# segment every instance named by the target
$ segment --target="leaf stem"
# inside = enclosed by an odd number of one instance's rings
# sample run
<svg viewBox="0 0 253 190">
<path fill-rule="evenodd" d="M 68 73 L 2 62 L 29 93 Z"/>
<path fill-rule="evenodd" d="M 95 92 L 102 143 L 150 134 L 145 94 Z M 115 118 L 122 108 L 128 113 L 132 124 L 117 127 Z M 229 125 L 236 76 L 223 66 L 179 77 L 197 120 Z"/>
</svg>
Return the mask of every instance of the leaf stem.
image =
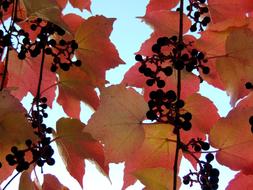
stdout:
<svg viewBox="0 0 253 190">
<path fill-rule="evenodd" d="M 173 170 L 174 168 L 173 181 L 173 190 L 177 190 L 177 183 L 178 169 L 179 151 L 181 147 L 180 132 L 179 126 L 177 125 L 177 121 L 175 125 L 175 130 L 177 138 L 176 140 L 177 142 L 175 155 L 174 164 Z M 183 16 L 184 0 L 180 0 L 179 17 L 179 43 L 182 43 L 183 41 Z M 179 70 L 177 70 L 177 101 L 180 100 L 181 92 L 181 71 Z M 179 118 L 179 114 L 180 116 L 179 110 L 180 112 L 179 108 L 176 108 L 176 122 Z M 178 56 L 182 55 L 181 54 L 181 51 L 179 51 Z"/>
</svg>

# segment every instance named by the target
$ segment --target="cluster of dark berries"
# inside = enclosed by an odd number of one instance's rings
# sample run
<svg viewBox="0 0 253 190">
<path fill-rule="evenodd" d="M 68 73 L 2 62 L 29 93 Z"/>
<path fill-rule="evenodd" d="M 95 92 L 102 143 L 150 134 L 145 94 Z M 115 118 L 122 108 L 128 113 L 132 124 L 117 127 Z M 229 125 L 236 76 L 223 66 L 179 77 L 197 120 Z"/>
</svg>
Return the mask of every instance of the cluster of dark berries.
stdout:
<svg viewBox="0 0 253 190">
<path fill-rule="evenodd" d="M 28 119 L 31 123 L 34 130 L 35 135 L 40 139 L 35 142 L 34 143 L 31 139 L 27 139 L 25 143 L 27 147 L 28 148 L 20 150 L 15 146 L 14 145 L 11 149 L 11 154 L 6 155 L 6 160 L 8 164 L 12 166 L 16 165 L 16 171 L 21 172 L 28 169 L 30 165 L 34 163 L 41 167 L 46 163 L 49 165 L 54 165 L 55 161 L 52 157 L 54 153 L 54 151 L 50 144 L 51 142 L 51 138 L 47 136 L 47 134 L 51 134 L 53 130 L 52 128 L 46 126 L 43 122 L 43 118 L 47 118 L 48 116 L 44 109 L 48 108 L 46 103 L 47 101 L 46 97 L 43 97 L 38 100 L 35 97 L 34 101 L 34 105 L 31 110 L 29 115 L 27 115 Z M 32 160 L 28 161 L 25 157 L 27 152 L 30 152 L 32 155 Z M 34 109 L 35 106 L 38 109 Z"/>
<path fill-rule="evenodd" d="M 190 0 L 189 3 L 190 3 L 187 7 L 188 12 L 187 16 L 191 18 L 193 21 L 193 23 L 190 28 L 190 31 L 193 32 L 197 31 L 197 30 L 199 26 L 199 31 L 203 31 L 204 30 L 204 26 L 205 28 L 211 20 L 209 16 L 207 16 L 209 10 L 206 4 L 206 0 Z"/>
<path fill-rule="evenodd" d="M 192 45 L 190 44 L 186 44 L 178 42 L 177 36 L 173 36 L 169 38 L 167 37 L 161 37 L 157 39 L 157 43 L 152 46 L 152 51 L 155 53 L 150 57 L 143 58 L 139 53 L 135 57 L 136 61 L 138 61 L 142 64 L 139 68 L 139 72 L 144 74 L 145 76 L 151 78 L 146 81 L 146 84 L 149 86 L 156 84 L 158 88 L 163 88 L 165 85 L 165 81 L 162 79 L 173 74 L 173 69 L 180 70 L 184 69 L 189 72 L 192 72 L 195 68 L 199 71 L 201 70 L 203 74 L 208 74 L 210 71 L 209 67 L 205 66 L 207 62 L 204 53 L 199 51 L 196 49 L 190 49 L 187 47 Z M 162 48 L 167 47 L 172 50 L 168 53 L 163 53 Z"/>
<path fill-rule="evenodd" d="M 214 155 L 212 153 L 208 153 L 206 156 L 206 161 L 200 161 L 199 160 L 200 170 L 199 172 L 194 172 L 190 171 L 189 174 L 183 177 L 183 183 L 186 185 L 190 184 L 190 186 L 195 182 L 199 183 L 201 187 L 202 190 L 216 190 L 218 189 L 219 175 L 220 174 L 218 169 L 212 167 L 211 163 L 214 159 Z"/>
<path fill-rule="evenodd" d="M 3 14 L 3 11 L 6 12 L 7 12 L 9 7 L 10 7 L 11 4 L 13 4 L 14 0 L 2 0 L 0 3 L 0 11 L 1 9 L 0 13 L 1 17 L 0 15 L 1 18 Z"/>
<path fill-rule="evenodd" d="M 42 53 L 42 52 L 48 55 L 52 56 L 53 60 L 51 67 L 51 71 L 54 72 L 60 67 L 63 71 L 68 71 L 72 65 L 81 66 L 81 61 L 79 60 L 74 61 L 72 60 L 75 50 L 79 47 L 75 40 L 67 41 L 63 39 L 56 40 L 52 38 L 54 34 L 55 35 L 62 36 L 66 33 L 62 28 L 52 23 L 47 21 L 43 21 L 40 17 L 32 21 L 27 21 L 30 26 L 31 30 L 32 30 L 36 33 L 38 33 L 36 38 L 33 42 L 31 39 L 28 32 L 26 32 L 22 29 L 18 30 L 16 28 L 16 34 L 19 38 L 17 39 L 23 39 L 18 41 L 18 45 L 20 49 L 18 54 L 18 58 L 22 60 L 26 58 L 27 53 L 29 53 L 31 57 L 36 57 Z"/>
<path fill-rule="evenodd" d="M 149 110 L 146 114 L 146 117 L 151 120 L 155 120 L 162 123 L 169 123 L 183 129 L 183 130 L 187 131 L 191 129 L 191 125 L 190 121 L 192 117 L 191 113 L 187 112 L 179 115 L 178 119 L 176 119 L 176 110 L 184 107 L 184 103 L 185 104 L 183 100 L 177 100 L 177 98 L 176 93 L 172 90 L 165 92 L 161 89 L 159 89 L 155 91 L 151 91 L 149 95 L 150 100 L 148 102 Z"/>
<path fill-rule="evenodd" d="M 189 150 L 189 146 L 191 146 L 195 152 L 200 152 L 202 150 L 206 151 L 210 149 L 210 144 L 208 142 L 204 142 L 203 140 L 199 138 L 195 139 L 193 139 L 195 138 L 191 139 L 186 145 L 185 144 L 183 149 L 185 150 Z"/>
</svg>

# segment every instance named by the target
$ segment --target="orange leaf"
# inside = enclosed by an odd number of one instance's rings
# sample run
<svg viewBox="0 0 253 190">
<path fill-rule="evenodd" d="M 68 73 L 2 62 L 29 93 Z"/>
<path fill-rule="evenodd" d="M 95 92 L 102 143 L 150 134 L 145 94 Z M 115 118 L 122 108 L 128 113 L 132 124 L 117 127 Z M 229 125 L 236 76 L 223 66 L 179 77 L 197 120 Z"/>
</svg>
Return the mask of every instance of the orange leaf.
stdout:
<svg viewBox="0 0 253 190">
<path fill-rule="evenodd" d="M 24 142 L 28 139 L 32 139 L 32 140 L 36 137 L 33 133 L 32 127 L 25 116 L 26 112 L 19 100 L 17 99 L 8 92 L 6 91 L 1 91 L 0 94 L 0 147 L 1 151 L 0 158 L 1 162 L 3 162 L 3 168 L 1 169 L 6 169 L 5 172 L 0 172 L 0 180 L 3 180 L 10 175 L 13 169 L 13 168 L 9 166 L 7 162 L 5 160 L 5 156 L 10 153 L 10 150 L 12 146 L 16 146 L 21 149 L 26 147 Z"/>
<path fill-rule="evenodd" d="M 171 1 L 163 0 L 150 0 L 149 4 L 148 4 L 146 9 L 146 13 L 148 13 L 152 11 L 161 10 L 168 10 L 174 7 L 178 4 L 178 0 L 169 0 Z"/>
<path fill-rule="evenodd" d="M 70 0 L 70 2 L 74 8 L 78 8 L 82 11 L 84 9 L 88 9 L 86 10 L 90 11 L 91 0 L 81 0 L 83 1 L 77 0 Z"/>
<path fill-rule="evenodd" d="M 19 186 L 19 190 L 34 190 L 34 184 L 31 179 L 30 172 L 25 171 L 23 172 L 22 173 L 22 174 L 20 178 Z"/>
<path fill-rule="evenodd" d="M 240 170 L 247 174 L 253 174 L 253 169 L 252 165 L 253 159 L 253 150 L 248 148 L 251 147 L 253 143 L 252 134 L 250 129 L 249 118 L 253 113 L 253 109 L 252 105 L 248 104 L 248 102 L 252 102 L 252 95 L 242 100 L 239 105 L 229 112 L 229 113 L 225 118 L 221 118 L 211 130 L 210 133 L 210 139 L 211 145 L 219 150 L 216 155 L 218 162 L 229 167 L 234 170 Z"/>
<path fill-rule="evenodd" d="M 246 13 L 253 10 L 252 0 L 221 0 L 223 1 L 217 0 L 213 0 L 209 2 L 208 3 L 209 11 L 213 22 L 217 22 L 224 21 L 224 19 L 236 18 L 237 17 L 245 16 Z"/>
<path fill-rule="evenodd" d="M 74 67 L 67 72 L 61 71 L 58 72 L 59 76 L 59 95 L 57 99 L 58 103 L 63 106 L 64 111 L 71 117 L 75 118 L 79 118 L 80 110 L 80 101 L 83 101 L 89 105 L 94 109 L 98 109 L 97 108 L 99 104 L 99 100 L 97 94 L 94 89 L 95 89 L 95 86 L 93 85 L 91 80 L 87 74 L 78 68 Z"/>
<path fill-rule="evenodd" d="M 78 44 L 77 55 L 78 59 L 80 59 L 83 63 L 81 67 L 82 70 L 87 73 L 91 80 L 93 85 L 100 86 L 105 83 L 105 74 L 106 70 L 113 68 L 124 62 L 119 58 L 119 55 L 115 47 L 111 42 L 109 38 L 112 30 L 112 25 L 115 19 L 110 18 L 110 19 L 106 18 L 103 16 L 95 16 L 89 18 L 82 23 L 78 29 L 75 35 L 75 39 Z"/>
<path fill-rule="evenodd" d="M 36 96 L 37 92 L 39 77 L 41 61 L 41 56 L 39 56 L 35 58 L 28 57 L 24 60 L 20 60 L 17 56 L 17 52 L 11 51 L 10 54 L 9 58 L 8 75 L 9 73 L 8 87 L 12 87 L 17 90 L 13 90 L 12 93 L 14 95 L 21 100 L 25 96 L 26 96 L 28 92 L 31 92 L 33 96 Z M 53 101 L 55 97 L 55 94 L 56 86 L 51 87 L 50 86 L 54 85 L 56 81 L 56 75 L 50 71 L 50 68 L 51 64 L 50 59 L 46 58 L 45 61 L 45 67 L 43 73 L 43 79 L 41 87 L 41 91 L 42 95 L 47 97 L 48 101 L 47 103 L 51 106 Z M 46 90 L 49 86 L 50 88 Z"/>
<path fill-rule="evenodd" d="M 82 181 L 84 173 L 84 159 L 88 159 L 96 161 L 102 170 L 104 174 L 108 175 L 109 170 L 108 165 L 105 165 L 105 160 L 104 155 L 103 146 L 96 141 L 89 133 L 82 132 L 85 126 L 85 125 L 76 119 L 72 119 L 62 118 L 57 121 L 56 128 L 57 130 L 55 136 L 58 138 L 56 142 L 63 158 L 65 162 L 67 169 L 73 177 L 75 177 L 82 187 Z"/>
<path fill-rule="evenodd" d="M 45 174 L 44 177 L 44 182 L 42 186 L 42 190 L 70 190 L 67 187 L 63 186 L 55 176 L 50 174 Z"/>
<path fill-rule="evenodd" d="M 130 158 L 126 160 L 125 164 L 124 177 L 124 184 L 123 189 L 133 184 L 136 180 L 132 174 L 137 171 L 148 168 L 153 168 L 162 167 L 168 169 L 172 169 L 174 164 L 176 145 L 176 136 L 173 132 L 174 127 L 169 124 L 143 124 L 145 132 L 145 139 L 143 143 L 133 155 Z M 178 159 L 181 160 L 181 153 Z"/>
<path fill-rule="evenodd" d="M 141 183 L 145 185 L 145 190 L 168 190 L 173 189 L 173 170 L 168 170 L 164 168 L 145 168 L 147 169 L 138 170 L 134 172 L 135 177 L 141 181 Z M 177 189 L 180 189 L 181 182 L 180 181 L 180 177 L 178 177 L 177 182 Z"/>
<path fill-rule="evenodd" d="M 241 172 L 237 174 L 236 174 L 234 179 L 230 181 L 226 189 L 227 190 L 239 190 L 237 189 L 250 190 L 253 186 L 253 175 L 246 175 Z"/>
<path fill-rule="evenodd" d="M 116 85 L 106 88 L 102 89 L 101 94 L 101 103 L 97 111 L 93 114 L 91 118 L 88 122 L 87 128 L 84 130 L 91 133 L 96 139 L 100 141 L 104 144 L 106 160 L 108 162 L 120 162 L 131 156 L 133 152 L 137 150 L 142 143 L 144 138 L 144 131 L 141 123 L 144 118 L 146 113 L 148 109 L 147 105 L 143 99 L 144 98 L 132 89 L 127 89 L 122 85 Z"/>
</svg>

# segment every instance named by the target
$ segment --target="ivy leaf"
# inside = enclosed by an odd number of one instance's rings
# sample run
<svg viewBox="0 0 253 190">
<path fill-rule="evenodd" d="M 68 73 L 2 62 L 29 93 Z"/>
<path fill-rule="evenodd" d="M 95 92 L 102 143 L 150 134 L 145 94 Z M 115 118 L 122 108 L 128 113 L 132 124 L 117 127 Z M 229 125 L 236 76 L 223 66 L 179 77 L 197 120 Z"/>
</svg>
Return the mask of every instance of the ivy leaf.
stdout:
<svg viewBox="0 0 253 190">
<path fill-rule="evenodd" d="M 109 169 L 108 165 L 105 165 L 105 160 L 104 155 L 103 146 L 96 141 L 90 134 L 82 131 L 86 126 L 77 119 L 62 118 L 57 121 L 56 128 L 57 130 L 55 135 L 58 139 L 56 141 L 66 165 L 67 169 L 74 178 L 78 181 L 81 186 L 83 186 L 82 181 L 84 173 L 84 159 L 88 159 L 93 160 L 97 163 L 106 175 L 108 175 Z"/>
<path fill-rule="evenodd" d="M 50 174 L 45 174 L 44 177 L 44 181 L 42 186 L 42 190 L 70 190 L 67 187 L 63 186 L 55 176 Z"/>
<path fill-rule="evenodd" d="M 17 56 L 17 52 L 11 50 L 9 58 L 8 73 L 11 77 L 10 76 L 8 82 L 8 86 L 17 90 L 12 90 L 12 94 L 18 98 L 18 99 L 22 100 L 23 97 L 27 95 L 27 92 L 31 92 L 32 95 L 35 96 L 37 95 L 37 91 L 38 85 L 37 81 L 39 80 L 40 67 L 41 63 L 41 56 L 35 57 L 37 58 L 32 58 L 28 56 L 25 60 L 20 60 Z M 45 62 L 45 67 L 43 73 L 43 80 L 41 86 L 41 94 L 42 96 L 46 96 L 48 100 L 47 103 L 50 107 L 55 97 L 55 94 L 56 86 L 54 85 L 56 81 L 56 75 L 50 71 L 51 61 L 50 59 L 46 57 Z"/>
<path fill-rule="evenodd" d="M 133 175 L 137 171 L 142 170 L 148 168 L 154 168 L 161 167 L 167 169 L 172 169 L 174 164 L 176 145 L 176 136 L 173 132 L 174 126 L 167 124 L 143 124 L 145 132 L 145 139 L 141 146 L 130 158 L 126 160 L 125 164 L 124 177 L 124 182 L 123 189 L 127 188 L 128 186 L 133 184 L 136 180 Z M 181 160 L 181 153 L 179 156 L 179 160 Z"/>
<path fill-rule="evenodd" d="M 248 148 L 252 146 L 253 141 L 249 121 L 249 119 L 253 112 L 253 106 L 248 103 L 253 101 L 252 98 L 252 93 L 250 96 L 244 99 L 232 110 L 228 114 L 225 118 L 221 118 L 210 131 L 210 141 L 211 145 L 219 150 L 216 155 L 217 161 L 222 164 L 225 165 L 234 170 L 240 170 L 246 174 L 253 174 L 253 169 L 252 165 L 253 159 L 253 154 L 252 150 Z"/>
<path fill-rule="evenodd" d="M 106 160 L 108 162 L 113 162 L 117 163 L 123 161 L 130 156 L 137 150 L 142 143 L 144 138 L 144 132 L 142 122 L 148 109 L 147 105 L 143 99 L 143 97 L 132 89 L 127 89 L 122 85 L 115 85 L 107 88 L 103 88 L 101 91 L 101 95 L 100 97 L 101 103 L 98 109 L 91 117 L 85 130 L 84 131 L 89 132 L 98 140 L 104 144 Z"/>
<path fill-rule="evenodd" d="M 3 163 L 3 168 L 1 169 L 6 169 L 5 172 L 1 172 L 0 175 L 0 180 L 3 180 L 10 175 L 13 169 L 13 168 L 9 166 L 7 162 L 5 160 L 5 156 L 10 153 L 10 150 L 12 146 L 16 146 L 19 148 L 26 148 L 25 144 L 25 140 L 30 139 L 35 139 L 31 125 L 28 122 L 26 116 L 25 118 L 26 111 L 18 100 L 7 91 L 1 91 L 0 94 L 0 148 L 1 150 L 0 159 Z"/>
<path fill-rule="evenodd" d="M 145 168 L 147 169 L 138 170 L 134 172 L 135 177 L 143 184 L 146 186 L 145 189 L 146 190 L 168 190 L 173 189 L 173 170 L 169 170 L 164 168 Z M 177 182 L 177 189 L 180 189 L 181 182 L 180 181 L 180 177 L 178 177 Z"/>
<path fill-rule="evenodd" d="M 230 181 L 226 189 L 227 190 L 231 190 L 246 189 L 244 190 L 248 189 L 251 189 L 253 185 L 253 175 L 246 175 L 241 172 L 237 174 L 236 174 L 233 180 Z"/>
</svg>

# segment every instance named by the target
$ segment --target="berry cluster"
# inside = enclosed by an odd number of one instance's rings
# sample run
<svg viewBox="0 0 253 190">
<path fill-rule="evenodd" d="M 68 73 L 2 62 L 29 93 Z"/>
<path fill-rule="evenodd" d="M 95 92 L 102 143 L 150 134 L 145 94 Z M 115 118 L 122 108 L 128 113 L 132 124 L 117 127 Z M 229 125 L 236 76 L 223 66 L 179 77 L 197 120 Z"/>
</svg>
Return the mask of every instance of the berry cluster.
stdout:
<svg viewBox="0 0 253 190">
<path fill-rule="evenodd" d="M 176 36 L 169 37 L 171 38 L 166 37 L 162 37 L 158 38 L 156 43 L 152 47 L 152 51 L 155 53 L 150 57 L 143 58 L 139 53 L 135 57 L 136 61 L 142 62 L 139 68 L 139 72 L 144 74 L 145 76 L 151 78 L 146 81 L 147 86 L 151 86 L 156 83 L 159 89 L 165 87 L 165 81 L 161 78 L 165 76 L 166 77 L 172 75 L 173 69 L 180 70 L 184 69 L 188 72 L 192 72 L 194 69 L 201 70 L 204 74 L 208 74 L 210 70 L 209 67 L 205 66 L 207 62 L 204 53 L 197 50 L 198 49 L 193 49 L 187 48 L 192 45 L 178 42 Z M 166 47 L 172 50 L 168 53 L 164 53 L 161 49 Z"/>
<path fill-rule="evenodd" d="M 27 21 L 30 26 L 31 30 L 38 34 L 34 41 L 31 40 L 27 31 L 26 33 L 23 29 L 17 30 L 16 27 L 13 33 L 18 39 L 18 49 L 20 49 L 18 54 L 18 58 L 22 60 L 26 58 L 27 54 L 29 53 L 31 57 L 36 57 L 42 53 L 42 52 L 48 55 L 52 56 L 53 60 L 51 67 L 51 71 L 55 73 L 59 66 L 63 71 L 68 71 L 72 65 L 81 66 L 81 61 L 79 60 L 74 61 L 72 60 L 74 53 L 74 51 L 78 48 L 78 44 L 74 40 L 68 41 L 61 39 L 58 40 L 52 39 L 53 35 L 64 36 L 65 32 L 62 28 L 52 23 L 47 21 L 43 21 L 40 17 L 32 21 Z"/>
<path fill-rule="evenodd" d="M 28 169 L 31 164 L 35 163 L 39 166 L 41 167 L 46 163 L 49 165 L 54 165 L 55 161 L 52 157 L 54 153 L 54 149 L 50 146 L 51 140 L 51 138 L 47 136 L 47 134 L 51 134 L 53 130 L 52 128 L 48 127 L 43 123 L 43 119 L 48 117 L 47 112 L 46 114 L 45 110 L 47 107 L 46 101 L 47 103 L 47 101 L 46 97 L 43 97 L 38 100 L 35 97 L 34 101 L 33 106 L 30 112 L 30 115 L 27 115 L 28 119 L 31 123 L 32 126 L 34 130 L 34 134 L 38 137 L 39 140 L 37 142 L 33 142 L 31 139 L 27 139 L 25 143 L 27 147 L 26 149 L 20 150 L 15 146 L 12 147 L 11 150 L 12 153 L 6 156 L 6 160 L 8 164 L 12 166 L 16 165 L 16 171 L 21 172 Z M 32 155 L 32 160 L 28 161 L 25 157 L 29 151 Z M 33 108 L 37 106 L 37 109 Z"/>
<path fill-rule="evenodd" d="M 203 140 L 199 138 L 195 139 L 194 138 L 190 140 L 187 144 L 183 146 L 183 150 L 189 151 L 189 146 L 191 146 L 194 150 L 196 152 L 200 152 L 201 150 L 206 151 L 210 149 L 210 146 L 208 142 L 204 142 Z"/>
<path fill-rule="evenodd" d="M 189 4 L 190 3 L 187 7 L 188 12 L 187 16 L 191 18 L 193 21 L 193 23 L 190 28 L 190 31 L 193 32 L 197 31 L 198 26 L 199 27 L 199 31 L 203 31 L 204 30 L 204 26 L 205 28 L 211 20 L 209 16 L 205 16 L 208 14 L 209 10 L 206 4 L 206 0 L 189 0 Z"/>
<path fill-rule="evenodd" d="M 190 184 L 191 187 L 194 182 L 201 184 L 200 185 L 202 190 L 216 190 L 218 189 L 219 175 L 220 174 L 218 169 L 212 167 L 211 163 L 214 159 L 214 155 L 212 153 L 208 153 L 205 158 L 207 160 L 205 161 L 199 161 L 198 163 L 200 167 L 200 171 L 198 172 L 194 172 L 190 171 L 187 175 L 183 177 L 183 183 L 186 185 Z"/>
</svg>

